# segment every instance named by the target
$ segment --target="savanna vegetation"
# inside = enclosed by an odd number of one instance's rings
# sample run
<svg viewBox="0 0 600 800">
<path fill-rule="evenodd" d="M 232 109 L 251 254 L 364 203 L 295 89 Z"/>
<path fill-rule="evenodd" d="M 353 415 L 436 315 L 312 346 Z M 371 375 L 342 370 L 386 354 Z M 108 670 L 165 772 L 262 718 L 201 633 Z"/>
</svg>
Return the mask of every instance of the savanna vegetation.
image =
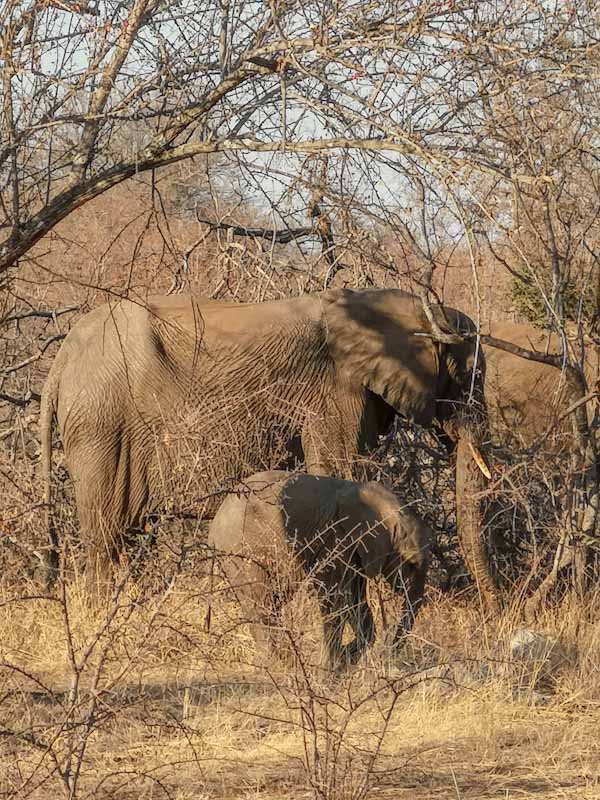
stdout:
<svg viewBox="0 0 600 800">
<path fill-rule="evenodd" d="M 353 798 L 600 798 L 598 563 L 598 354 L 600 331 L 600 160 L 598 156 L 600 12 L 592 0 L 396 0 L 389 2 L 85 0 L 2 0 L 0 15 L 0 796 L 8 798 Z M 395 287 L 414 293 L 427 313 L 441 302 L 467 313 L 478 327 L 477 346 L 492 366 L 486 378 L 489 424 L 480 452 L 487 469 L 485 542 L 501 600 L 495 610 L 485 605 L 457 544 L 454 463 L 443 434 L 399 418 L 359 465 L 368 477 L 393 490 L 434 532 L 426 601 L 402 650 L 396 651 L 383 631 L 402 611 L 381 580 L 368 585 L 378 636 L 357 664 L 337 675 L 322 666 L 320 620 L 309 581 L 286 607 L 280 630 L 281 652 L 269 657 L 256 647 L 244 613 L 206 546 L 206 522 L 192 513 L 204 501 L 184 467 L 195 454 L 188 418 L 176 419 L 174 468 L 153 546 L 137 569 L 145 541 L 123 558 L 109 597 L 99 604 L 89 596 L 74 487 L 54 430 L 54 517 L 60 545 L 60 571 L 53 589 L 43 587 L 49 544 L 40 462 L 39 408 L 44 382 L 65 335 L 85 313 L 110 299 L 193 294 L 217 301 L 258 303 L 336 288 Z M 518 341 L 504 323 L 530 325 Z"/>
</svg>

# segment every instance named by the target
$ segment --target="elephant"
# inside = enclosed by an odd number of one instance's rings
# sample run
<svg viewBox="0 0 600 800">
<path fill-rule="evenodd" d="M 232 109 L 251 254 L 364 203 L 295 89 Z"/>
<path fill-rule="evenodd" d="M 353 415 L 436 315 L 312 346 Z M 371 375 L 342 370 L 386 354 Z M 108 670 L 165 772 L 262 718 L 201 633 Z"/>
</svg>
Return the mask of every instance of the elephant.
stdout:
<svg viewBox="0 0 600 800">
<path fill-rule="evenodd" d="M 211 519 L 225 490 L 238 480 L 257 471 L 304 464 L 306 472 L 352 479 L 358 456 L 372 451 L 397 414 L 426 426 L 445 426 L 457 442 L 457 530 L 467 565 L 484 598 L 494 598 L 496 588 L 481 534 L 485 522 L 481 497 L 486 480 L 473 463 L 471 443 L 478 444 L 484 418 L 483 406 L 466 398 L 482 398 L 482 363 L 473 341 L 435 335 L 419 298 L 398 289 L 338 289 L 261 303 L 208 302 L 192 295 L 153 297 L 143 302 L 116 298 L 83 315 L 65 338 L 48 375 L 40 402 L 41 460 L 50 535 L 55 537 L 51 498 L 52 426 L 56 416 L 68 470 L 73 481 L 82 539 L 87 547 L 87 572 L 91 587 L 110 579 L 130 537 L 146 527 L 152 514 L 165 505 L 175 513 L 174 500 L 185 496 L 199 517 Z M 474 322 L 456 309 L 436 305 L 432 310 L 439 331 L 474 335 Z"/>
<path fill-rule="evenodd" d="M 574 399 L 569 397 L 567 382 L 556 367 L 524 359 L 512 353 L 484 344 L 486 368 L 484 392 L 492 432 L 514 446 L 530 447 L 556 424 L 555 435 L 548 438 L 552 449 L 560 449 L 573 441 L 568 419 L 559 424 L 561 417 Z M 561 349 L 558 335 L 547 330 L 535 328 L 528 324 L 496 323 L 491 326 L 490 335 L 496 338 L 524 348 L 542 353 L 560 353 Z M 583 369 L 588 389 L 593 389 L 600 377 L 600 351 L 597 344 L 591 340 L 585 342 Z M 591 423 L 594 406 L 588 403 L 588 414 Z"/>
<path fill-rule="evenodd" d="M 540 447 L 544 459 L 540 464 L 540 472 L 544 485 L 554 492 L 554 502 L 538 503 L 538 487 L 533 483 L 536 502 L 530 504 L 522 523 L 528 525 L 546 513 L 553 515 L 560 507 L 560 496 L 566 489 L 565 458 L 573 453 L 574 435 L 572 424 L 573 416 L 564 413 L 579 400 L 578 390 L 569 384 L 564 373 L 554 366 L 525 359 L 515 354 L 487 345 L 483 339 L 486 368 L 484 392 L 491 433 L 498 442 L 509 449 L 516 450 Z M 490 330 L 491 336 L 529 350 L 557 354 L 561 353 L 561 343 L 557 334 L 525 324 L 495 323 Z M 552 569 L 528 600 L 524 609 L 526 618 L 532 620 L 547 594 L 555 583 L 560 571 L 578 557 L 578 571 L 581 576 L 585 568 L 586 553 L 578 548 L 558 546 Z M 593 338 L 577 336 L 574 351 L 583 351 L 580 361 L 589 394 L 600 387 L 600 348 Z M 582 410 L 584 423 L 586 410 L 591 433 L 595 440 L 595 466 L 597 470 L 599 407 L 598 400 L 591 398 Z M 579 521 L 583 526 L 595 527 L 597 538 L 600 519 L 595 514 L 593 500 Z M 561 542 L 568 542 L 568 527 L 554 523 Z M 510 508 L 510 528 L 515 527 L 515 508 Z M 525 462 L 528 466 L 528 481 L 533 480 L 529 468 L 531 456 L 527 454 Z M 540 530 L 547 529 L 547 524 L 542 524 Z M 590 461 L 593 472 L 594 457 Z"/>
<path fill-rule="evenodd" d="M 277 627 L 282 604 L 291 598 L 304 578 L 309 578 L 317 597 L 322 617 L 329 667 L 335 669 L 355 663 L 374 638 L 374 624 L 366 593 L 366 580 L 382 575 L 394 592 L 405 596 L 404 610 L 395 635 L 396 646 L 411 629 L 422 602 L 428 568 L 431 533 L 422 520 L 402 504 L 395 494 L 376 482 L 361 483 L 331 477 L 281 471 L 266 471 L 247 478 L 224 501 L 209 526 L 208 541 L 252 629 L 256 644 L 269 652 L 272 647 L 273 625 Z M 354 640 L 342 648 L 342 634 L 347 621 L 355 632 Z"/>
</svg>

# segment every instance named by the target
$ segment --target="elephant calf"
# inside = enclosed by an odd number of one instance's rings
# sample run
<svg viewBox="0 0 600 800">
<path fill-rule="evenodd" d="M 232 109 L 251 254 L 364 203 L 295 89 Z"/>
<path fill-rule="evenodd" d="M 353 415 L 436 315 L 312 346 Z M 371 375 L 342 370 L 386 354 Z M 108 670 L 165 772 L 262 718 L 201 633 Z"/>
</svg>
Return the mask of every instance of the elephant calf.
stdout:
<svg viewBox="0 0 600 800">
<path fill-rule="evenodd" d="M 271 471 L 256 474 L 239 485 L 239 493 L 230 495 L 219 509 L 210 526 L 209 542 L 221 556 L 223 569 L 245 613 L 251 621 L 254 638 L 259 645 L 271 646 L 269 626 L 277 625 L 281 605 L 295 592 L 303 578 L 308 576 L 314 585 L 322 615 L 329 665 L 335 668 L 357 661 L 374 636 L 373 618 L 366 599 L 366 579 L 383 575 L 393 590 L 405 596 L 404 610 L 396 632 L 396 642 L 410 630 L 422 600 L 429 559 L 430 532 L 420 519 L 403 506 L 394 494 L 375 482 L 363 484 L 330 477 Z M 356 633 L 354 641 L 342 648 L 342 632 L 347 621 Z"/>
</svg>

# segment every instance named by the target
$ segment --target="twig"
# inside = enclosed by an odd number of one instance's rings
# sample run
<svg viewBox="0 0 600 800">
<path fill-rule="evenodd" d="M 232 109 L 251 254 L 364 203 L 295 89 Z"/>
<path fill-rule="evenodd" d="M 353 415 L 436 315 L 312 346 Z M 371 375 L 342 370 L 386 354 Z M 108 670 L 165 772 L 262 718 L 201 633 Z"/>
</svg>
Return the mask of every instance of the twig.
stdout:
<svg viewBox="0 0 600 800">
<path fill-rule="evenodd" d="M 10 367 L 4 369 L 1 374 L 6 375 L 12 374 L 34 362 L 40 359 L 51 344 L 63 340 L 66 336 L 66 334 L 57 334 L 48 338 L 41 346 L 38 351 L 38 353 Z"/>
<path fill-rule="evenodd" d="M 0 401 L 8 402 L 22 408 L 26 407 L 31 401 L 40 402 L 41 396 L 36 392 L 30 390 L 21 398 L 11 396 L 0 392 Z"/>
<path fill-rule="evenodd" d="M 35 310 L 9 316 L 2 320 L 2 323 L 6 323 L 23 320 L 36 317 L 50 319 L 54 320 L 57 317 L 67 313 L 78 311 L 82 306 L 70 306 L 56 310 Z"/>
</svg>

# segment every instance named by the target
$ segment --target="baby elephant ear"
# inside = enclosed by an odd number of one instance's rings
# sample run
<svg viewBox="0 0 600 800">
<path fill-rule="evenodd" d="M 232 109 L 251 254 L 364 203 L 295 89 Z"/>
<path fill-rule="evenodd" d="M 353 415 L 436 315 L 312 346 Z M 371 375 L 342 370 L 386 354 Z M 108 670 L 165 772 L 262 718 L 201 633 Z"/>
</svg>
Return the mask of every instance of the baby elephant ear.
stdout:
<svg viewBox="0 0 600 800">
<path fill-rule="evenodd" d="M 438 347 L 430 338 L 414 335 L 427 330 L 418 299 L 397 290 L 347 291 L 338 293 L 324 309 L 329 351 L 339 371 L 353 386 L 366 388 L 382 398 L 400 414 L 420 418 L 432 416 L 439 369 Z"/>
<path fill-rule="evenodd" d="M 409 508 L 403 508 L 400 523 L 396 531 L 394 546 L 403 561 L 418 570 L 424 571 L 428 569 L 433 538 L 430 528 Z"/>
<path fill-rule="evenodd" d="M 390 555 L 390 538 L 387 529 L 362 496 L 365 487 L 355 483 L 348 482 L 348 486 L 338 492 L 337 497 L 337 518 L 342 521 L 340 526 L 359 559 L 362 571 L 368 577 L 374 577 L 381 574 Z"/>
<path fill-rule="evenodd" d="M 386 566 L 391 554 L 390 539 L 387 531 L 383 525 L 379 524 L 365 530 L 362 537 L 358 550 L 363 570 L 365 575 L 370 578 L 376 577 L 384 573 Z"/>
</svg>

